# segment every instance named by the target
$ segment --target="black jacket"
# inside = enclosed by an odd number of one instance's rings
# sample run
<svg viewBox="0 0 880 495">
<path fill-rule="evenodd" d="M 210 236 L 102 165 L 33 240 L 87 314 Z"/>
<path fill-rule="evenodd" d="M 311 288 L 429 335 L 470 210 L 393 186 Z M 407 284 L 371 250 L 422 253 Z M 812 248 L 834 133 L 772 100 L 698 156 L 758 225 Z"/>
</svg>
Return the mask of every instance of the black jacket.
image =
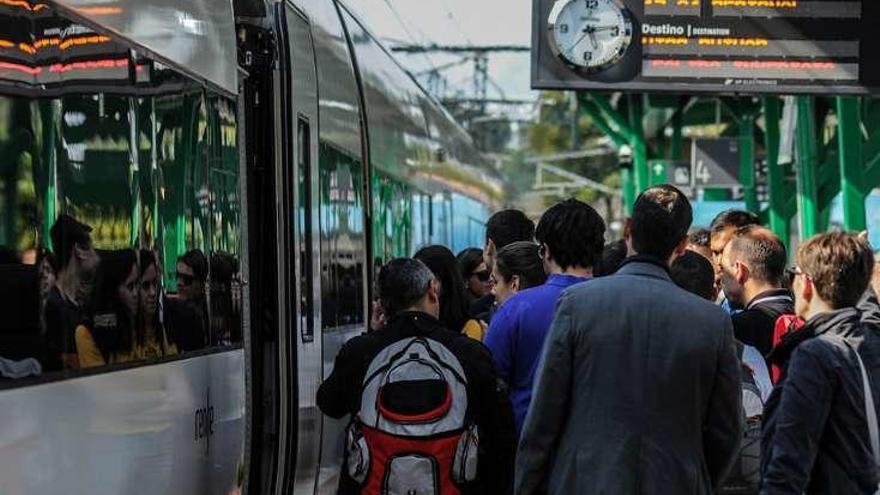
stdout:
<svg viewBox="0 0 880 495">
<path fill-rule="evenodd" d="M 394 316 L 383 329 L 353 338 L 343 346 L 336 358 L 332 374 L 320 385 L 317 396 L 317 404 L 324 414 L 336 418 L 358 413 L 360 407 L 362 387 L 366 372 L 373 358 L 386 347 L 402 339 L 419 335 L 427 337 L 444 345 L 458 358 L 464 370 L 468 384 L 468 415 L 477 425 L 480 437 L 480 454 L 478 462 L 478 481 L 465 489 L 463 493 L 506 494 L 512 490 L 513 465 L 516 448 L 516 437 L 511 406 L 506 389 L 498 378 L 489 352 L 481 343 L 462 334 L 445 329 L 438 320 L 424 313 L 406 312 Z M 360 492 L 358 486 L 343 471 L 339 494 L 356 494 Z"/>
<path fill-rule="evenodd" d="M 861 314 L 856 308 L 847 308 L 813 317 L 801 331 L 791 335 L 775 349 L 772 358 L 788 366 L 765 406 L 765 417 L 762 447 L 762 495 L 794 494 L 874 494 L 878 482 L 866 422 L 861 374 L 857 359 L 845 342 L 851 343 L 858 350 L 871 377 L 880 377 L 880 337 L 874 327 L 861 323 Z M 877 380 L 872 380 L 873 396 L 880 398 Z"/>
<path fill-rule="evenodd" d="M 484 321 L 488 324 L 494 315 L 496 307 L 495 302 L 496 302 L 494 294 L 489 293 L 480 298 L 475 300 L 470 304 L 469 313 L 472 318 Z"/>
<path fill-rule="evenodd" d="M 736 339 L 745 344 L 756 348 L 765 356 L 770 352 L 773 346 L 773 335 L 775 323 L 778 317 L 784 314 L 792 314 L 794 310 L 794 304 L 790 291 L 783 289 L 764 291 L 752 300 L 745 310 L 732 316 L 733 327 Z"/>
</svg>

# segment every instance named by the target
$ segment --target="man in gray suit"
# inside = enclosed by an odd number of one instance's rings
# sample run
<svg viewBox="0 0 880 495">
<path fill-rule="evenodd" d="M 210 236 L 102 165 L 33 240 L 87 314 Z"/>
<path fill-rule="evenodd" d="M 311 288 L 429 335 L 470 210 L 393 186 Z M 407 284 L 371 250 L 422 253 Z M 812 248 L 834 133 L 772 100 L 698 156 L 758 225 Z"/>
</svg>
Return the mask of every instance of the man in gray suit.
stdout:
<svg viewBox="0 0 880 495">
<path fill-rule="evenodd" d="M 625 233 L 631 256 L 615 275 L 582 283 L 565 291 L 557 305 L 553 324 L 547 339 L 531 408 L 527 416 L 516 460 L 515 493 L 521 495 L 540 493 L 608 495 L 710 494 L 720 485 L 738 453 L 741 435 L 740 364 L 736 356 L 731 321 L 720 308 L 675 286 L 669 275 L 669 263 L 686 250 L 692 210 L 687 198 L 676 188 L 666 185 L 651 188 L 639 195 Z"/>
</svg>

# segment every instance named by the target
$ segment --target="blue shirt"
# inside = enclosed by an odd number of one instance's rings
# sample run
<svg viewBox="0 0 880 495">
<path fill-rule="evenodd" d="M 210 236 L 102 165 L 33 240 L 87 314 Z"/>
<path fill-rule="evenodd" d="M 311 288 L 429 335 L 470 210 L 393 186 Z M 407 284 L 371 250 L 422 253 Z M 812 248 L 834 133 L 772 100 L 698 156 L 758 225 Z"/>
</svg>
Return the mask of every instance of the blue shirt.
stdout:
<svg viewBox="0 0 880 495">
<path fill-rule="evenodd" d="M 521 432 L 532 397 L 532 388 L 544 342 L 553 320 L 556 302 L 565 289 L 588 279 L 576 276 L 554 274 L 549 277 L 544 285 L 524 290 L 516 294 L 503 303 L 493 317 L 484 342 L 490 351 L 500 377 L 508 384 L 517 431 Z"/>
</svg>

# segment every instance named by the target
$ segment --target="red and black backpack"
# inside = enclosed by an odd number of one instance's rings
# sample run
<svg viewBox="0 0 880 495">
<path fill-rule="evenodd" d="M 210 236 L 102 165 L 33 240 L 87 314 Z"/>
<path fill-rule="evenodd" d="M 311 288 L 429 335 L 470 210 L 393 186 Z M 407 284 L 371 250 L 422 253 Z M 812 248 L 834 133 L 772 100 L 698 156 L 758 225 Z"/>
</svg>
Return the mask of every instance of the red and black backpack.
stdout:
<svg viewBox="0 0 880 495">
<path fill-rule="evenodd" d="M 423 337 L 412 337 L 396 342 L 385 349 L 372 360 L 364 380 L 360 411 L 348 429 L 346 441 L 347 470 L 349 475 L 362 486 L 362 493 L 373 495 L 459 495 L 461 485 L 477 478 L 478 429 L 465 418 L 468 405 L 467 382 L 461 363 L 449 349 L 437 341 Z"/>
</svg>

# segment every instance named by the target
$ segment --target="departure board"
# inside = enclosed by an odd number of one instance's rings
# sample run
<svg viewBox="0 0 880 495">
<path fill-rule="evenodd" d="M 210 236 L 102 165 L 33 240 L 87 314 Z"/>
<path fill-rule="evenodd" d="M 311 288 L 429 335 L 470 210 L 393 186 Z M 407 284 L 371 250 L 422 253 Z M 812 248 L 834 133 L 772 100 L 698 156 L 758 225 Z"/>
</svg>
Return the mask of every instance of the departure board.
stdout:
<svg viewBox="0 0 880 495">
<path fill-rule="evenodd" d="M 673 92 L 815 94 L 880 94 L 880 0 L 533 0 L 532 86 L 536 89 L 577 89 Z"/>
</svg>

